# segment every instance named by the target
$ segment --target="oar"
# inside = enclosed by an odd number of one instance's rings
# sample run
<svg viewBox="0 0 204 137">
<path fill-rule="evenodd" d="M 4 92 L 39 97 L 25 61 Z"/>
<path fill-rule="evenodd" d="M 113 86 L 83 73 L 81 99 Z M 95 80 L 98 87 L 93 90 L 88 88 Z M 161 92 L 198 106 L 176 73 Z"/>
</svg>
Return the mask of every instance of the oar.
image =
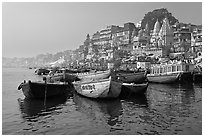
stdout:
<svg viewBox="0 0 204 137">
<path fill-rule="evenodd" d="M 45 82 L 45 93 L 44 102 L 44 106 L 46 106 L 46 102 L 47 90 L 47 82 L 46 77 L 43 77 L 43 79 Z"/>
</svg>

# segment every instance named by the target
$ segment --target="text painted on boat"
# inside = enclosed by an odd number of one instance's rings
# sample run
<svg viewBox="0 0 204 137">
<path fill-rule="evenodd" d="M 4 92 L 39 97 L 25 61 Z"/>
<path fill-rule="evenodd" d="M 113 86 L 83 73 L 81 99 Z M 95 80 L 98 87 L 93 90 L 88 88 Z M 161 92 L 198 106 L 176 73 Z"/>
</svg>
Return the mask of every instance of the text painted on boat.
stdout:
<svg viewBox="0 0 204 137">
<path fill-rule="evenodd" d="M 94 84 L 92 85 L 83 85 L 81 86 L 82 90 L 91 90 L 95 89 L 95 85 Z"/>
</svg>

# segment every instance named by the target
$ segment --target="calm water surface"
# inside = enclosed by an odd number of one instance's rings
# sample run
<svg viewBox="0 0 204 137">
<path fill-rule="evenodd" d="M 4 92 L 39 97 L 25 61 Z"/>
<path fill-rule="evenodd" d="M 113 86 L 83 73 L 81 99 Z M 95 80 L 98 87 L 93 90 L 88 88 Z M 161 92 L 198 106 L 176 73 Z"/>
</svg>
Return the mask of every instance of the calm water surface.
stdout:
<svg viewBox="0 0 204 137">
<path fill-rule="evenodd" d="M 45 105 L 44 101 L 36 100 L 30 100 L 24 99 L 24 96 L 21 90 L 17 90 L 18 85 L 24 80 L 42 80 L 42 77 L 34 74 L 34 70 L 19 68 L 3 68 L 2 73 L 2 134 L 47 134 L 51 135 L 60 134 L 103 134 L 101 135 L 110 134 L 120 135 L 123 134 L 134 134 L 138 135 L 140 134 L 153 135 L 157 134 L 168 135 L 176 134 L 183 135 L 202 134 L 202 84 L 175 84 L 171 85 L 159 84 L 149 84 L 146 95 L 133 97 L 122 99 L 117 99 L 108 101 L 98 100 L 94 100 L 80 96 L 74 93 L 65 98 L 65 97 L 48 100 Z"/>
</svg>

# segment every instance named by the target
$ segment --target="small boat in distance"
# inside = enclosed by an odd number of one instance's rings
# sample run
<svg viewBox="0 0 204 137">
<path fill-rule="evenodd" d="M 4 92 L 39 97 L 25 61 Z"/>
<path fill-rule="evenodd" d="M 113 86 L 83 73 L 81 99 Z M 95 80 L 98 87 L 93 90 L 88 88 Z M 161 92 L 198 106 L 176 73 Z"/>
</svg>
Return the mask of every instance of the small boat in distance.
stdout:
<svg viewBox="0 0 204 137">
<path fill-rule="evenodd" d="M 109 79 L 92 80 L 86 81 L 78 81 L 73 83 L 74 86 L 77 93 L 86 97 L 95 98 L 116 98 L 120 95 L 122 86 L 122 83 L 111 80 L 111 78 L 107 78 Z"/>
<path fill-rule="evenodd" d="M 48 83 L 42 81 L 38 81 L 34 82 L 29 81 L 27 82 L 25 81 L 19 85 L 18 90 L 22 89 L 23 93 L 24 94 L 26 98 L 33 98 L 44 99 L 46 95 L 46 98 L 54 97 L 59 96 L 63 96 L 70 92 L 71 86 L 70 84 L 62 82 Z"/>
</svg>

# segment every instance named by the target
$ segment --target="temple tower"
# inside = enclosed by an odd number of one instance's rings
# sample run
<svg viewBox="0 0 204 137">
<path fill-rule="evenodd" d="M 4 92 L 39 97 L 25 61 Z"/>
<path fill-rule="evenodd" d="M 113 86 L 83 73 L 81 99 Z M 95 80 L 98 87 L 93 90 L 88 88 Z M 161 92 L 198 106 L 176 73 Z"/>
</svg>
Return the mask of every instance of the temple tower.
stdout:
<svg viewBox="0 0 204 137">
<path fill-rule="evenodd" d="M 160 27 L 161 27 L 159 22 L 157 18 L 157 20 L 156 23 L 155 23 L 152 35 L 150 41 L 154 47 L 156 47 L 158 42 L 159 36 Z"/>
<path fill-rule="evenodd" d="M 174 36 L 172 28 L 169 23 L 169 19 L 168 21 L 167 16 L 163 21 L 162 27 L 161 28 L 159 32 L 159 37 L 158 46 L 162 48 L 163 52 L 163 56 L 165 56 L 169 54 L 169 51 L 171 47 L 173 44 L 173 38 Z"/>
<path fill-rule="evenodd" d="M 159 35 L 161 43 L 159 44 L 163 44 L 161 45 L 167 47 L 173 44 L 173 36 L 174 36 L 172 28 L 169 23 L 169 19 L 168 21 L 167 16 L 163 21 L 163 23 L 161 28 L 159 32 Z"/>
</svg>

